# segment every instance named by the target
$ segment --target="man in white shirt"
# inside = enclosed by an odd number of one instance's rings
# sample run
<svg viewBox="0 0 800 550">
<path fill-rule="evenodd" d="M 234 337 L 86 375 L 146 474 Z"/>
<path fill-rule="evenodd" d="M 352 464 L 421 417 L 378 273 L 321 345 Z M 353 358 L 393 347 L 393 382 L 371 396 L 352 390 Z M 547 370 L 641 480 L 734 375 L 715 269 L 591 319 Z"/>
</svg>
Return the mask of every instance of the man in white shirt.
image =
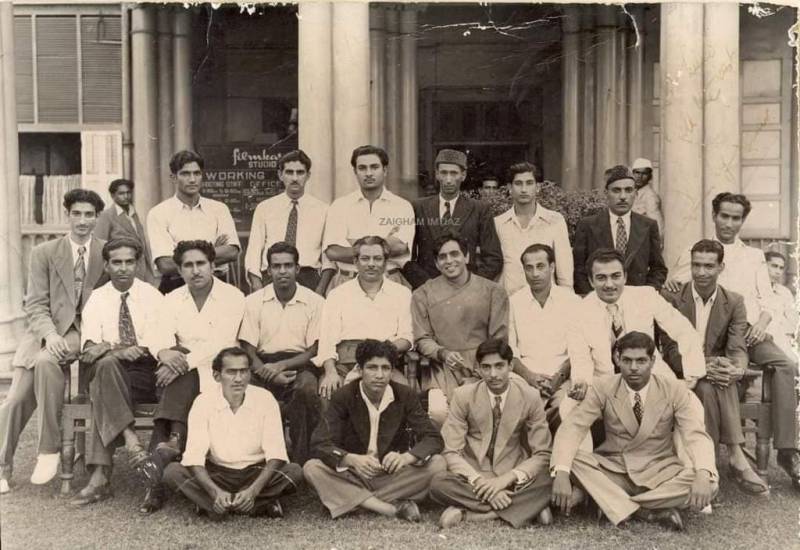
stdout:
<svg viewBox="0 0 800 550">
<path fill-rule="evenodd" d="M 738 236 L 752 206 L 745 195 L 722 192 L 712 200 L 712 213 L 715 226 L 715 239 L 723 244 L 726 267 L 718 279 L 720 285 L 744 297 L 748 326 L 745 336 L 750 362 L 759 368 L 772 368 L 772 405 L 773 447 L 778 450 L 778 463 L 792 479 L 795 489 L 800 490 L 800 454 L 797 449 L 798 424 L 796 412 L 797 398 L 795 391 L 795 381 L 798 374 L 796 361 L 785 354 L 775 343 L 767 328 L 772 320 L 775 297 L 763 252 L 759 249 L 745 245 Z M 665 288 L 675 293 L 682 284 L 691 278 L 691 252 L 688 248 L 679 259 Z"/>
<path fill-rule="evenodd" d="M 266 252 L 274 243 L 282 241 L 296 247 L 300 253 L 301 262 L 298 266 L 297 283 L 322 295 L 334 273 L 322 251 L 322 242 L 328 205 L 305 192 L 311 173 L 311 159 L 301 150 L 295 150 L 284 155 L 278 162 L 278 175 L 285 188 L 285 192 L 261 202 L 255 209 L 244 263 L 251 289 L 256 291 L 270 282 Z"/>
<path fill-rule="evenodd" d="M 235 261 L 241 248 L 235 225 L 229 209 L 224 203 L 200 195 L 203 177 L 204 159 L 195 152 L 183 150 L 173 155 L 169 163 L 172 179 L 176 186 L 176 195 L 151 208 L 147 218 L 147 229 L 154 263 L 162 277 L 159 289 L 165 294 L 185 284 L 172 258 L 174 249 L 178 242 L 186 240 L 207 240 L 215 246 L 218 272 L 224 274 L 228 268 L 227 263 Z"/>
<path fill-rule="evenodd" d="M 326 399 L 330 399 L 334 391 L 339 388 L 355 364 L 355 349 L 360 341 L 367 338 L 391 341 L 401 354 L 409 350 L 413 339 L 411 312 L 411 293 L 408 288 L 383 276 L 390 251 L 390 244 L 379 236 L 366 236 L 355 241 L 352 248 L 354 255 L 353 260 L 358 270 L 357 277 L 332 290 L 323 306 L 318 352 L 314 360 L 316 365 L 324 369 L 324 374 L 319 384 L 320 395 Z M 392 381 L 403 384 L 408 384 L 401 370 L 392 371 Z"/>
<path fill-rule="evenodd" d="M 150 443 L 151 454 L 156 469 L 139 511 L 145 515 L 159 509 L 163 503 L 164 493 L 162 485 L 158 482 L 166 465 L 180 455 L 186 444 L 188 413 L 197 394 L 215 390 L 217 385 L 213 378 L 211 364 L 219 349 L 237 345 L 237 334 L 244 312 L 245 297 L 237 288 L 214 277 L 212 269 L 215 256 L 214 247 L 208 241 L 180 241 L 176 247 L 173 258 L 186 284 L 165 295 L 162 329 L 166 335 L 173 335 L 173 347 L 157 351 L 159 366 L 155 373 L 157 390 L 160 395 L 159 403 L 154 413 L 154 425 Z"/>
<path fill-rule="evenodd" d="M 633 204 L 632 211 L 647 217 L 656 221 L 663 246 L 664 234 L 664 221 L 661 206 L 661 200 L 651 184 L 653 173 L 653 168 L 650 160 L 642 158 L 637 158 L 631 166 L 631 170 L 635 179 L 635 183 L 637 191 L 635 200 Z"/>
<path fill-rule="evenodd" d="M 164 475 L 165 483 L 194 503 L 198 514 L 204 513 L 214 520 L 231 513 L 279 518 L 284 516 L 279 496 L 293 493 L 302 481 L 302 472 L 299 466 L 288 461 L 278 403 L 268 391 L 248 384 L 251 374 L 249 355 L 240 348 L 232 347 L 221 350 L 212 363 L 213 377 L 219 383 L 216 388 L 198 396 L 190 410 L 188 440 L 181 463 L 173 462 L 167 468 Z"/>
<path fill-rule="evenodd" d="M 416 501 L 425 498 L 432 477 L 445 469 L 444 460 L 438 454 L 442 448 L 442 439 L 423 409 L 415 392 L 404 386 L 391 381 L 391 374 L 398 360 L 397 350 L 390 342 L 367 339 L 358 345 L 355 353 L 360 379 L 349 383 L 334 393 L 330 404 L 312 437 L 312 458 L 302 467 L 305 477 L 334 519 L 357 508 L 412 522 L 421 521 Z"/>
<path fill-rule="evenodd" d="M 381 148 L 369 145 L 356 147 L 351 156 L 351 164 L 360 188 L 335 200 L 328 209 L 323 242 L 324 252 L 331 261 L 335 261 L 338 271 L 329 285 L 328 292 L 345 282 L 356 277 L 358 270 L 354 262 L 355 254 L 354 244 L 358 239 L 371 235 L 379 236 L 387 242 L 388 250 L 385 261 L 385 275 L 389 280 L 408 286 L 407 282 L 399 270 L 410 260 L 415 231 L 414 209 L 409 202 L 389 191 L 385 186 L 388 164 L 388 154 Z"/>
<path fill-rule="evenodd" d="M 795 298 L 790 289 L 784 285 L 786 266 L 786 257 L 781 253 L 774 251 L 766 251 L 765 257 L 772 286 L 775 293 L 775 303 L 773 309 L 773 318 L 768 328 L 769 333 L 773 336 L 775 342 L 788 357 L 796 357 L 794 346 L 798 322 L 798 311 Z"/>
<path fill-rule="evenodd" d="M 152 286 L 135 277 L 137 261 L 142 252 L 137 241 L 121 238 L 105 244 L 103 248 L 104 268 L 111 281 L 93 292 L 83 311 L 81 361 L 89 367 L 89 393 L 92 404 L 92 444 L 85 463 L 93 470 L 88 484 L 72 501 L 72 505 L 81 506 L 101 501 L 111 496 L 110 475 L 113 453 L 118 441 L 123 440 L 132 466 L 139 468 L 149 456 L 142 446 L 134 429 L 133 409 L 136 403 L 150 403 L 156 401 L 155 382 L 155 352 L 170 346 L 174 338 L 161 330 L 160 321 L 164 312 L 162 295 Z"/>
<path fill-rule="evenodd" d="M 293 245 L 279 241 L 269 247 L 267 257 L 272 283 L 248 296 L 245 302 L 245 311 L 238 337 L 241 345 L 251 358 L 253 369 L 251 383 L 270 390 L 276 398 L 284 404 L 284 414 L 289 422 L 291 446 L 290 455 L 293 462 L 303 465 L 308 458 L 310 437 L 320 418 L 320 399 L 317 393 L 319 370 L 310 360 L 316 355 L 324 298 L 296 282 L 299 253 Z"/>
<path fill-rule="evenodd" d="M 558 285 L 570 288 L 573 286 L 573 256 L 565 218 L 559 213 L 548 209 L 537 203 L 539 184 L 535 179 L 536 167 L 528 162 L 522 162 L 510 166 L 509 173 L 511 180 L 509 184 L 510 193 L 513 203 L 511 208 L 494 219 L 504 258 L 502 281 L 509 295 L 526 286 L 526 278 L 519 260 L 522 253 L 529 245 L 536 243 L 545 244 L 552 248 L 555 254 L 555 278 Z"/>
</svg>

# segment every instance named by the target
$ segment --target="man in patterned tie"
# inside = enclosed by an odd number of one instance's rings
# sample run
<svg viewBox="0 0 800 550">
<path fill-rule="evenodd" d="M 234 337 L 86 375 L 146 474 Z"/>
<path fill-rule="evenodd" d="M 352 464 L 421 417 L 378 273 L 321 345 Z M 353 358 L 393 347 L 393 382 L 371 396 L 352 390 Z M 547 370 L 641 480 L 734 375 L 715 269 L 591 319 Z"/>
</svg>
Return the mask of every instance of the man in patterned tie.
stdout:
<svg viewBox="0 0 800 550">
<path fill-rule="evenodd" d="M 31 480 L 35 484 L 45 484 L 57 474 L 61 443 L 59 415 L 63 405 L 64 374 L 62 368 L 76 359 L 80 344 L 81 310 L 96 285 L 106 279 L 101 256 L 103 242 L 92 236 L 97 216 L 105 204 L 95 192 L 83 189 L 74 189 L 64 195 L 64 204 L 69 220 L 69 235 L 37 245 L 31 253 L 25 308 L 28 327 L 12 362 L 14 369 L 12 384 L 7 397 L 0 409 L 0 493 L 8 492 L 14 453 L 19 437 L 27 422 L 38 407 L 38 458 Z"/>
<path fill-rule="evenodd" d="M 103 248 L 104 268 L 111 281 L 96 290 L 86 304 L 81 337 L 83 353 L 80 360 L 89 367 L 90 393 L 93 419 L 92 441 L 86 461 L 92 472 L 88 485 L 73 499 L 72 505 L 82 506 L 111 497 L 110 472 L 114 450 L 119 441 L 123 440 L 132 466 L 140 466 L 148 457 L 133 428 L 133 408 L 138 403 L 151 403 L 156 401 L 155 380 L 156 352 L 174 345 L 174 333 L 162 329 L 160 321 L 164 316 L 163 297 L 157 289 L 135 277 L 136 266 L 142 251 L 136 240 L 122 238 L 106 243 Z"/>
<path fill-rule="evenodd" d="M 580 220 L 577 226 L 573 245 L 575 290 L 577 294 L 586 295 L 592 290 L 589 280 L 589 274 L 585 267 L 587 258 L 598 248 L 608 248 L 617 250 L 623 255 L 627 276 L 627 284 L 631 286 L 651 286 L 659 290 L 667 278 L 667 270 L 661 252 L 661 242 L 658 226 L 656 221 L 631 211 L 637 193 L 632 172 L 627 166 L 617 165 L 605 171 L 605 189 L 608 208 Z"/>
</svg>

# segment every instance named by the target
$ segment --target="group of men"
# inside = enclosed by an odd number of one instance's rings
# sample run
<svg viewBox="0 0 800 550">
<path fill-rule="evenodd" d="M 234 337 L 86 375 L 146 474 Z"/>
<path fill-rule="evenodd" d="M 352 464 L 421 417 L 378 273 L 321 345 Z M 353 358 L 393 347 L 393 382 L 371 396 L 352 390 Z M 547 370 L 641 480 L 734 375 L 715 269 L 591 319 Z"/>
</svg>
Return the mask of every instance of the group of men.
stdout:
<svg viewBox="0 0 800 550">
<path fill-rule="evenodd" d="M 707 508 L 718 488 L 715 449 L 727 445 L 732 477 L 745 493 L 764 495 L 770 490 L 744 457 L 737 383 L 748 364 L 772 371 L 772 422 L 779 463 L 800 489 L 795 383 L 797 368 L 791 350 L 796 319 L 791 294 L 778 284 L 787 259 L 750 248 L 737 237 L 751 207 L 745 196 L 723 192 L 712 201 L 716 236 L 690 245 L 669 277 L 661 252 L 661 221 L 631 211 L 653 172 L 645 162 L 613 167 L 605 172 L 606 208 L 581 220 L 571 243 L 564 216 L 537 203 L 536 167 L 524 162 L 510 166 L 508 181 L 513 207 L 493 219 L 487 205 L 460 194 L 467 166 L 465 153 L 445 149 L 435 159 L 439 194 L 410 203 L 385 188 L 389 156 L 377 146 L 355 148 L 350 161 L 360 188 L 326 205 L 306 192 L 312 162 L 303 151 L 288 152 L 277 165 L 285 191 L 256 207 L 244 262 L 251 295 L 221 280 L 242 248 L 227 205 L 201 196 L 204 160 L 192 151 L 179 151 L 169 162 L 177 193 L 148 212 L 146 230 L 133 206 L 133 181 L 115 179 L 109 189 L 115 204 L 107 210 L 94 192 L 77 188 L 63 197 L 71 232 L 33 249 L 25 306 L 29 328 L 16 354 L 13 384 L 0 412 L 0 493 L 10 491 L 14 450 L 27 421 L 38 410 L 38 455 L 31 482 L 44 485 L 58 473 L 64 367 L 78 359 L 87 366 L 93 418 L 86 459 L 91 479 L 72 501 L 82 506 L 110 498 L 114 450 L 124 445 L 130 463 L 147 481 L 140 513 L 158 511 L 172 487 L 214 519 L 231 512 L 282 517 L 280 498 L 306 480 L 334 518 L 358 508 L 418 522 L 417 501 L 429 497 L 447 506 L 440 519 L 441 526 L 500 518 L 513 526 L 552 522 L 551 506 L 566 513 L 589 497 L 615 525 L 634 517 L 682 529 L 681 507 Z M 133 428 L 136 405 L 157 402 L 153 434 L 146 448 Z"/>
</svg>

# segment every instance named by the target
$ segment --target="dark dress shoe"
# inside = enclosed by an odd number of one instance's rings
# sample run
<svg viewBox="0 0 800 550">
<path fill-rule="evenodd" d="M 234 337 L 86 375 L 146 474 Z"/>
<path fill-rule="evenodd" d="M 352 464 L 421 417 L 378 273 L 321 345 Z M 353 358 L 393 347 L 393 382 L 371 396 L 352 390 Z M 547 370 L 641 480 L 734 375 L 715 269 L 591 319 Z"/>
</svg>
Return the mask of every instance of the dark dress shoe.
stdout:
<svg viewBox="0 0 800 550">
<path fill-rule="evenodd" d="M 177 439 L 171 439 L 168 441 L 159 443 L 156 447 L 155 451 L 159 456 L 163 464 L 166 465 L 180 458 L 181 453 Z"/>
<path fill-rule="evenodd" d="M 669 509 L 654 511 L 652 521 L 668 529 L 676 531 L 683 531 L 684 529 L 682 518 L 678 510 L 674 508 Z"/>
<path fill-rule="evenodd" d="M 411 500 L 400 501 L 397 507 L 396 517 L 411 522 L 419 522 L 421 518 L 417 504 Z"/>
<path fill-rule="evenodd" d="M 111 498 L 113 494 L 110 483 L 106 483 L 105 485 L 99 486 L 88 485 L 77 494 L 70 502 L 71 505 L 76 506 L 84 506 Z"/>
<path fill-rule="evenodd" d="M 265 517 L 274 518 L 283 518 L 284 514 L 281 503 L 277 498 L 267 503 L 264 513 Z"/>
<path fill-rule="evenodd" d="M 792 480 L 794 488 L 800 490 L 800 454 L 795 450 L 787 450 L 783 449 L 778 451 L 777 461 L 778 465 L 782 468 Z"/>
<path fill-rule="evenodd" d="M 159 484 L 148 488 L 145 494 L 144 500 L 139 508 L 139 513 L 146 515 L 154 512 L 162 508 L 165 500 L 165 492 L 163 486 Z"/>
</svg>

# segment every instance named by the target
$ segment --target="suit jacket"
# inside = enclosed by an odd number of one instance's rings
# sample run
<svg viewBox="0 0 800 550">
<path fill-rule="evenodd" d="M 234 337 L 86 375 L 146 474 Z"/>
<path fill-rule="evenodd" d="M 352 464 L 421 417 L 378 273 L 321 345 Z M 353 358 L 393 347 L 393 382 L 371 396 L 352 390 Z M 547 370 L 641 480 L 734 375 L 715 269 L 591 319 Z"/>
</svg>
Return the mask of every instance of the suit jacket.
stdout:
<svg viewBox="0 0 800 550">
<path fill-rule="evenodd" d="M 13 362 L 13 366 L 33 367 L 34 359 L 41 348 L 43 339 L 54 331 L 63 337 L 75 321 L 78 308 L 75 297 L 74 282 L 74 262 L 68 235 L 62 238 L 51 240 L 36 246 L 31 253 L 28 281 L 24 309 L 27 319 L 26 331 L 16 352 Z M 87 264 L 87 271 L 82 290 L 81 305 L 86 304 L 93 290 L 109 280 L 103 269 L 102 248 L 106 242 L 92 236 Z"/>
<path fill-rule="evenodd" d="M 136 276 L 150 284 L 155 284 L 155 278 L 152 268 L 151 252 L 144 228 L 140 221 L 137 212 L 133 216 L 135 227 L 128 216 L 123 213 L 119 213 L 116 206 L 112 204 L 99 215 L 94 232 L 95 236 L 106 241 L 124 237 L 136 240 L 142 247 L 143 253 L 137 263 Z"/>
<path fill-rule="evenodd" d="M 636 485 L 652 489 L 677 475 L 685 468 L 674 447 L 673 428 L 680 433 L 696 469 L 704 469 L 716 475 L 714 444 L 706 432 L 701 408 L 691 401 L 696 399 L 688 388 L 678 380 L 657 375 L 651 375 L 641 426 L 637 423 L 626 386 L 620 374 L 601 379 L 590 388 L 584 400 L 564 419 L 555 436 L 551 466 L 569 469 L 582 441 L 595 420 L 602 418 L 607 439 L 590 455 L 589 460 L 613 472 L 627 474 Z"/>
<path fill-rule="evenodd" d="M 329 406 L 313 433 L 311 441 L 311 456 L 319 459 L 332 468 L 337 467 L 342 457 L 347 453 L 366 454 L 369 445 L 370 427 L 369 413 L 359 388 L 360 381 L 356 380 L 345 385 L 334 393 Z M 427 460 L 442 450 L 442 438 L 432 424 L 414 392 L 409 387 L 390 382 L 394 395 L 394 401 L 381 413 L 377 440 L 378 456 L 381 461 L 388 452 L 409 452 L 421 460 Z"/>
<path fill-rule="evenodd" d="M 667 277 L 667 270 L 661 252 L 660 237 L 656 221 L 631 211 L 629 235 L 625 258 L 625 265 L 627 273 L 627 285 L 634 286 L 648 285 L 660 289 Z M 591 290 L 585 265 L 587 259 L 597 248 L 614 248 L 614 243 L 608 210 L 604 209 L 596 214 L 582 218 L 577 225 L 573 246 L 575 292 L 581 295 L 587 295 Z"/>
<path fill-rule="evenodd" d="M 743 298 L 737 293 L 727 290 L 721 286 L 717 286 L 717 295 L 712 305 L 704 339 L 704 355 L 708 357 L 725 356 L 740 367 L 745 368 L 749 362 L 745 336 L 747 325 L 746 311 Z M 679 292 L 671 293 L 662 289 L 662 296 L 687 318 L 694 327 L 696 320 L 696 309 L 690 282 L 685 284 Z M 682 359 L 677 343 L 673 340 L 657 326 L 656 331 L 664 360 L 676 373 L 683 373 Z"/>
<path fill-rule="evenodd" d="M 503 264 L 503 257 L 492 214 L 488 206 L 476 200 L 462 195 L 457 200 L 452 215 L 452 224 L 445 226 L 440 224 L 439 203 L 439 194 L 420 199 L 412 203 L 417 224 L 412 250 L 412 259 L 403 267 L 403 274 L 415 290 L 429 279 L 437 277 L 440 273 L 435 264 L 436 253 L 433 249 L 436 239 L 444 233 L 455 230 L 468 241 L 470 259 L 469 264 L 470 271 L 490 280 L 495 280 L 502 270 Z"/>
<path fill-rule="evenodd" d="M 495 442 L 493 462 L 487 454 L 492 433 L 492 407 L 485 382 L 481 381 L 465 385 L 456 389 L 452 396 L 448 416 L 441 431 L 445 447 L 443 454 L 448 466 L 448 470 L 469 479 L 478 474 L 488 477 L 500 476 L 515 468 L 522 471 L 532 478 L 547 471 L 551 445 L 551 438 L 541 398 L 538 391 L 523 381 L 512 377 Z"/>
</svg>

